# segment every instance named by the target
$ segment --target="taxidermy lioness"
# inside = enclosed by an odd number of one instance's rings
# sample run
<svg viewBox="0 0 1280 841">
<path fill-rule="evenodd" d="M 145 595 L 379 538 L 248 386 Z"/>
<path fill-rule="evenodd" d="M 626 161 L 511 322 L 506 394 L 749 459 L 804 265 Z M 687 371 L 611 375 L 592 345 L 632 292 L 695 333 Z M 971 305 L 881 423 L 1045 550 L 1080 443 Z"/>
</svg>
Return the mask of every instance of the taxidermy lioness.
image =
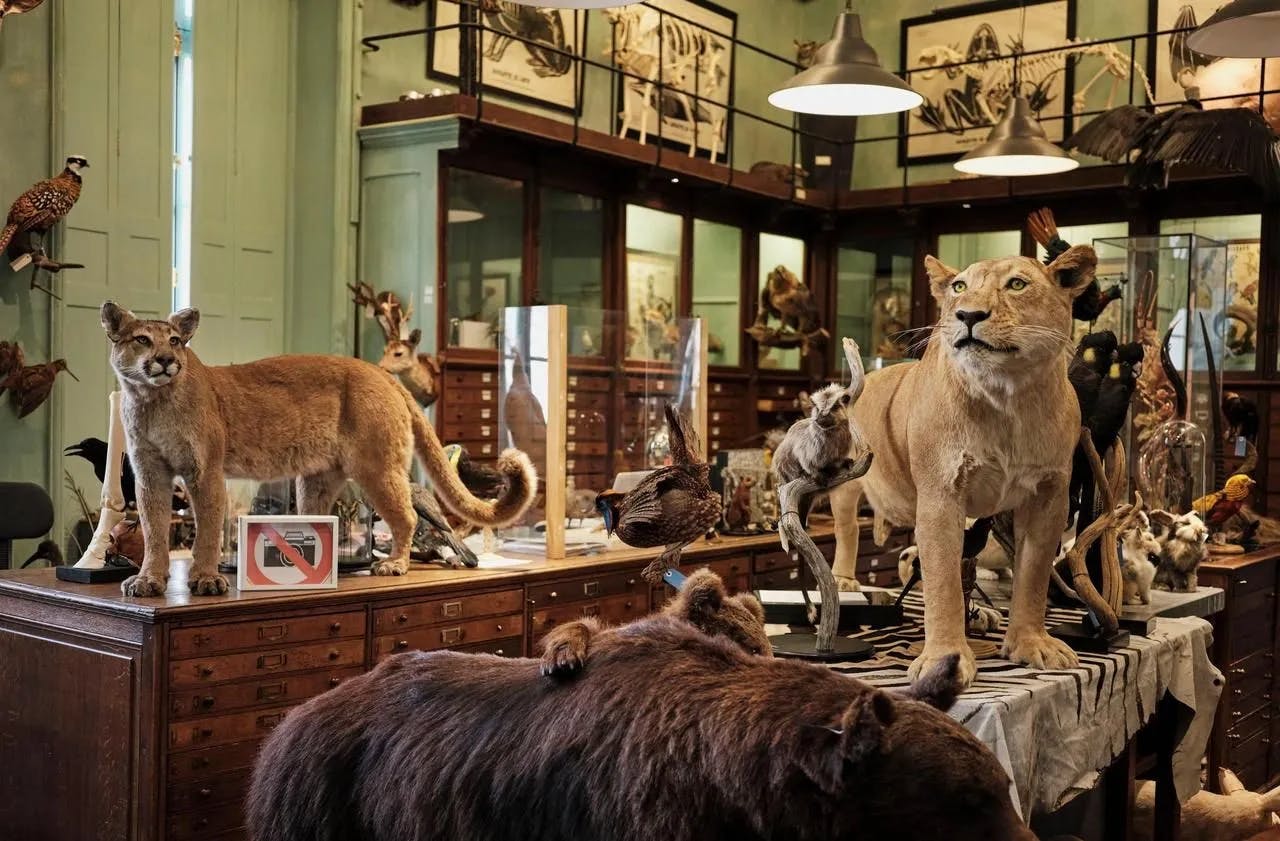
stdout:
<svg viewBox="0 0 1280 841">
<path fill-rule="evenodd" d="M 965 620 L 959 574 L 965 519 L 1013 511 L 1016 539 L 1014 597 L 1003 652 L 1010 660 L 1040 668 L 1068 668 L 1078 661 L 1069 647 L 1048 635 L 1043 625 L 1048 579 L 1067 514 L 1067 494 L 1072 455 L 1080 431 L 1080 412 L 1067 376 L 1073 301 L 1093 280 L 1097 256 L 1089 246 L 1075 246 L 1046 267 L 1032 258 L 1015 257 L 977 262 L 960 273 L 930 256 L 924 261 L 941 315 L 922 360 L 871 372 L 852 414 L 876 456 L 869 473 L 834 490 L 830 498 L 838 529 L 834 571 L 842 586 L 855 588 L 859 500 L 864 491 L 876 514 L 877 524 L 915 525 L 924 581 L 926 646 L 909 673 L 915 677 L 952 653 L 961 655 L 960 680 L 967 686 L 977 669 L 965 637 Z"/>
<path fill-rule="evenodd" d="M 141 320 L 109 300 L 101 307 L 101 322 L 112 344 L 110 358 L 122 391 L 121 410 L 138 489 L 139 507 L 146 542 L 145 559 L 138 574 L 122 583 L 126 596 L 160 596 L 167 586 L 171 482 L 176 474 L 186 479 L 197 524 L 189 586 L 195 594 L 224 594 L 229 584 L 217 571 L 225 507 L 225 478 L 269 480 L 296 476 L 299 513 L 328 514 L 347 477 L 359 483 L 393 533 L 394 555 L 373 565 L 375 575 L 404 575 L 417 517 L 412 506 L 407 470 L 412 453 L 417 453 L 445 504 L 462 518 L 479 525 L 501 526 L 519 517 L 531 503 L 538 479 L 525 453 L 508 449 L 499 458 L 499 468 L 508 480 L 508 492 L 494 503 L 480 501 L 467 491 L 447 462 L 437 437 L 408 392 L 386 372 L 364 361 L 336 356 L 281 356 L 238 365 L 206 367 L 187 346 L 199 323 L 199 312 L 187 308 L 163 320 Z"/>
</svg>

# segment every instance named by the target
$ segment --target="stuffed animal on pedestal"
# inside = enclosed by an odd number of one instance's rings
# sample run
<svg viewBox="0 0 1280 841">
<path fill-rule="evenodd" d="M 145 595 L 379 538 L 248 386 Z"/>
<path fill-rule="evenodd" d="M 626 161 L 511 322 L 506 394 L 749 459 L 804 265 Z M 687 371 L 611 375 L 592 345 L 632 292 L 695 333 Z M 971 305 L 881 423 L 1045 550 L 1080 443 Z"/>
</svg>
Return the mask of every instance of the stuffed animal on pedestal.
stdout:
<svg viewBox="0 0 1280 841">
<path fill-rule="evenodd" d="M 1152 559 L 1159 559 L 1161 546 L 1150 529 L 1150 520 L 1145 512 L 1136 512 L 1131 527 L 1120 534 L 1119 562 L 1123 585 L 1123 604 L 1150 604 L 1150 591 L 1157 569 Z"/>
<path fill-rule="evenodd" d="M 1207 540 L 1209 535 L 1208 530 L 1195 512 L 1179 515 L 1157 509 L 1149 514 L 1152 534 L 1161 547 L 1154 583 L 1156 587 L 1176 592 L 1193 592 L 1198 588 L 1196 569 L 1208 556 Z"/>
<path fill-rule="evenodd" d="M 79 198 L 82 184 L 81 170 L 90 166 L 86 158 L 74 154 L 66 159 L 64 169 L 58 176 L 36 183 L 16 199 L 10 208 L 6 224 L 0 231 L 0 251 L 5 252 L 13 269 L 17 271 L 32 263 L 37 264 L 33 270 L 31 285 L 52 295 L 52 291 L 37 286 L 35 274 L 42 267 L 54 274 L 64 268 L 80 268 L 80 264 L 63 264 L 48 258 L 44 248 L 44 238 L 48 231 L 65 218 Z"/>
<path fill-rule="evenodd" d="M 759 308 L 754 324 L 745 331 L 761 345 L 767 347 L 800 348 L 802 355 L 807 355 L 814 346 L 822 347 L 830 334 L 820 326 L 818 306 L 812 291 L 805 283 L 785 266 L 779 265 L 768 276 L 760 297 Z M 771 317 L 781 322 L 781 329 L 768 326 Z"/>
</svg>

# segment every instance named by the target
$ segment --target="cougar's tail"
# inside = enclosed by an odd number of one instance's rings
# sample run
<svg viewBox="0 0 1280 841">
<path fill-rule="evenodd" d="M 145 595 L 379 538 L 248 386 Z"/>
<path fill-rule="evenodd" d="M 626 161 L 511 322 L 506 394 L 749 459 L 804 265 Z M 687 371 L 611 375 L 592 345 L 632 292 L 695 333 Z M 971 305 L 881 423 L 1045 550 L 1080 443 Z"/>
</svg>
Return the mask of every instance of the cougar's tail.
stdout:
<svg viewBox="0 0 1280 841">
<path fill-rule="evenodd" d="M 12 223 L 5 226 L 0 232 L 0 254 L 7 248 L 13 237 L 18 232 L 18 224 Z"/>
<path fill-rule="evenodd" d="M 538 480 L 536 470 L 526 454 L 518 449 L 504 450 L 499 457 L 497 468 L 507 481 L 507 489 L 503 496 L 491 503 L 474 497 L 462 483 L 457 473 L 449 463 L 435 431 L 415 404 L 410 404 L 416 453 L 433 481 L 437 494 L 447 507 L 460 517 L 477 526 L 501 527 L 519 518 L 530 506 L 537 491 Z"/>
</svg>

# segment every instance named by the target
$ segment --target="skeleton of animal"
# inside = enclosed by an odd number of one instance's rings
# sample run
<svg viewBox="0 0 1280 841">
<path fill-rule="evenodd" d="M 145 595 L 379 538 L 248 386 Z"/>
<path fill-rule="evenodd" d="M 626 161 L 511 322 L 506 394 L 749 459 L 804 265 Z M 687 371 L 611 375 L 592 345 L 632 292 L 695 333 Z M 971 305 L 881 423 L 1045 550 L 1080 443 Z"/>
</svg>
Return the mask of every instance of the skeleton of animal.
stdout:
<svg viewBox="0 0 1280 841">
<path fill-rule="evenodd" d="M 1016 58 L 1018 80 L 1021 85 L 1046 87 L 1053 77 L 1064 72 L 1068 62 L 1094 57 L 1101 59 L 1102 67 L 1085 83 L 1076 87 L 1072 110 L 1084 111 L 1089 90 L 1106 75 L 1112 78 L 1105 108 L 1113 108 L 1121 83 L 1130 80 L 1130 57 L 1114 44 L 1070 39 L 1059 51 L 1038 54 L 994 57 L 975 62 L 953 47 L 944 45 L 924 47 L 917 56 L 916 64 L 926 69 L 912 71 L 912 75 L 928 81 L 943 72 L 948 79 L 965 78 L 976 83 L 978 95 L 976 101 L 982 115 L 989 123 L 996 123 L 1014 92 L 1014 66 Z M 1140 65 L 1133 63 L 1133 67 L 1142 84 L 1149 101 L 1156 101 L 1148 77 Z"/>
<path fill-rule="evenodd" d="M 1150 557 L 1159 557 L 1161 548 L 1150 529 L 1150 521 L 1145 512 L 1137 512 L 1130 528 L 1121 533 L 1119 543 L 1120 570 L 1123 581 L 1123 604 L 1150 604 L 1149 594 L 1156 572 L 1156 567 Z"/>
<path fill-rule="evenodd" d="M 528 62 L 538 77 L 554 77 L 566 75 L 572 67 L 572 58 L 568 53 L 568 45 L 562 11 L 554 8 L 540 8 L 507 0 L 483 0 L 480 7 L 492 32 L 492 37 L 484 52 L 485 57 L 496 62 L 502 61 L 508 49 L 519 38 L 530 55 Z"/>
<path fill-rule="evenodd" d="M 385 342 L 382 359 L 378 363 L 381 368 L 395 375 L 422 407 L 427 408 L 438 399 L 441 371 L 438 361 L 433 355 L 416 353 L 422 337 L 421 329 L 408 330 L 407 323 L 412 314 L 412 307 L 405 308 L 394 292 L 386 291 L 375 294 L 367 282 L 347 286 L 352 290 L 354 302 L 375 318 L 383 333 Z"/>
<path fill-rule="evenodd" d="M 605 10 L 605 14 L 614 27 L 612 43 L 603 51 L 621 70 L 630 75 L 626 85 L 638 89 L 642 105 L 639 116 L 634 113 L 631 98 L 624 97 L 622 120 L 619 137 L 634 129 L 639 133 L 639 143 L 645 143 L 648 135 L 649 104 L 659 86 L 679 102 L 693 127 L 688 153 L 693 158 L 698 148 L 697 110 L 689 93 L 701 98 L 711 97 L 721 89 L 726 72 L 720 65 L 725 48 L 712 32 L 666 14 L 659 14 L 657 25 L 645 26 L 646 13 L 653 11 L 632 6 Z M 719 157 L 725 113 L 723 109 L 715 108 L 707 112 L 711 123 L 710 159 L 714 164 Z M 690 73 L 694 76 L 693 85 L 688 84 Z"/>
</svg>

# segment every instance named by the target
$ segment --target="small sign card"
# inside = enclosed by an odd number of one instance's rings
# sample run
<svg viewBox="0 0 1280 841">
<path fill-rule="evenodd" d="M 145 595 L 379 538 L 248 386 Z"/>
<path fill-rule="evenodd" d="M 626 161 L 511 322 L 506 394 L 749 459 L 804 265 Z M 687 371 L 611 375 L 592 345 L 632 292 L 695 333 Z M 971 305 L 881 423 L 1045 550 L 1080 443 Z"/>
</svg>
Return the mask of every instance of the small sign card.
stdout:
<svg viewBox="0 0 1280 841">
<path fill-rule="evenodd" d="M 338 529 L 338 518 L 333 516 L 285 515 L 274 516 L 251 515 L 239 517 L 237 585 L 240 590 L 290 590 L 333 589 L 337 587 L 336 553 Z"/>
</svg>

